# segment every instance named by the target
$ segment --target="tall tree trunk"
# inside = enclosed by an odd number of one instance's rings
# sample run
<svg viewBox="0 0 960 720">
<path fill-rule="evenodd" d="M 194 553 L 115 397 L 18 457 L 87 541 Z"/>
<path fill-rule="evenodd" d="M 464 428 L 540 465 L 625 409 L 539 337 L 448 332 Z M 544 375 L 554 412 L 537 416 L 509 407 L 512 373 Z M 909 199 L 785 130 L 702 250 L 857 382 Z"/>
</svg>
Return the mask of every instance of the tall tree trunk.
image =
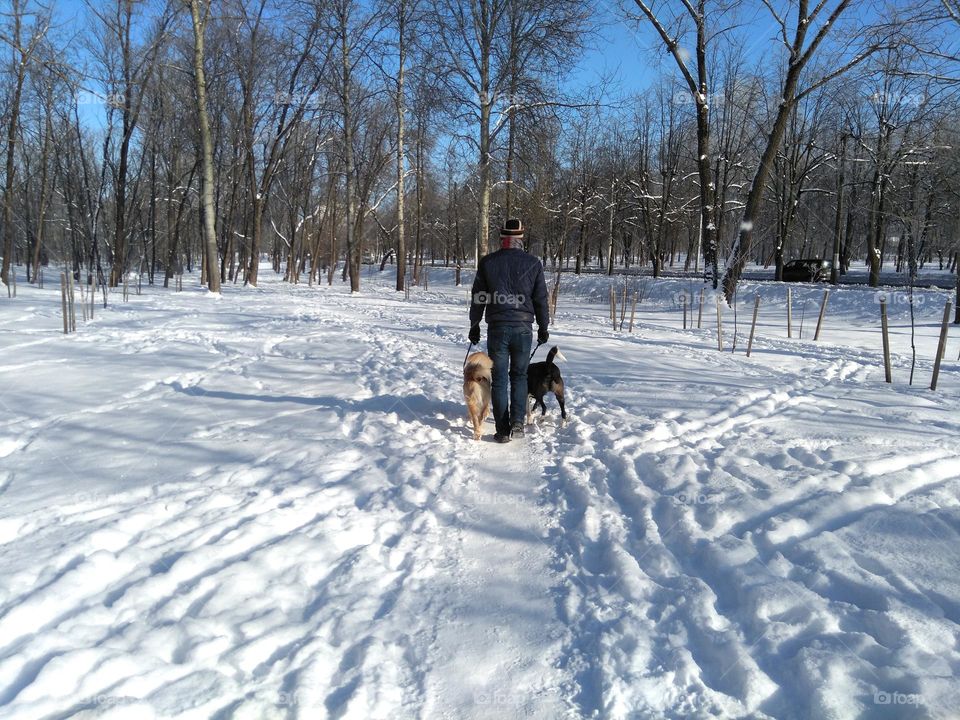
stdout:
<svg viewBox="0 0 960 720">
<path fill-rule="evenodd" d="M 5 285 L 11 285 L 9 276 L 14 249 L 13 239 L 14 231 L 12 215 L 13 192 L 15 173 L 15 154 L 17 131 L 19 120 L 22 91 L 27 68 L 25 55 L 20 48 L 15 47 L 13 53 L 13 65 L 16 69 L 16 75 L 12 97 L 8 110 L 7 126 L 6 169 L 3 202 L 3 223 L 4 251 L 0 277 Z M 15 44 L 19 45 L 20 39 L 22 12 L 17 4 L 13 8 L 14 36 Z"/>
<path fill-rule="evenodd" d="M 832 264 L 830 282 L 835 285 L 839 283 L 839 277 L 841 273 L 840 264 L 843 215 L 843 192 L 845 177 L 847 134 L 843 132 L 840 139 L 840 153 L 838 161 L 838 173 L 836 197 L 836 211 L 833 237 Z"/>
<path fill-rule="evenodd" d="M 342 58 L 342 82 L 341 97 L 344 127 L 343 139 L 344 143 L 346 211 L 346 224 L 347 269 L 349 273 L 351 292 L 360 292 L 360 266 L 361 248 L 355 234 L 355 223 L 356 205 L 354 186 L 355 169 L 352 101 L 350 85 L 351 81 L 350 48 L 348 41 L 348 24 L 345 10 L 340 29 L 340 39 Z"/>
<path fill-rule="evenodd" d="M 609 207 L 607 234 L 607 275 L 613 275 L 614 267 L 614 223 L 616 206 L 615 202 L 616 182 L 615 177 L 610 184 Z"/>
<path fill-rule="evenodd" d="M 210 292 L 220 293 L 220 271 L 217 253 L 214 200 L 213 146 L 206 101 L 206 82 L 204 70 L 204 32 L 210 6 L 210 0 L 191 0 L 191 11 L 195 44 L 194 51 L 194 66 L 195 84 L 202 149 L 202 172 L 201 193 L 203 224 L 203 237 L 208 285 Z M 201 1 L 203 5 L 203 15 L 201 18 Z"/>
<path fill-rule="evenodd" d="M 489 83 L 488 77 L 484 82 L 484 89 L 481 93 L 480 116 L 480 142 L 479 165 L 480 196 L 474 264 L 477 268 L 480 255 L 488 253 L 489 248 L 489 219 L 491 199 L 490 176 L 490 123 L 491 107 L 486 88 Z"/>
<path fill-rule="evenodd" d="M 133 84 L 131 74 L 131 48 L 132 0 L 123 0 L 125 8 L 122 28 L 117 28 L 120 35 L 123 84 L 122 131 L 119 151 L 120 153 L 115 185 L 115 216 L 113 256 L 109 285 L 115 287 L 122 283 L 123 275 L 126 268 L 126 198 L 130 143 L 132 136 L 132 97 Z"/>
<path fill-rule="evenodd" d="M 38 282 L 42 257 L 42 248 L 45 234 L 46 214 L 49 200 L 48 181 L 48 162 L 51 139 L 53 134 L 52 121 L 52 105 L 53 101 L 52 84 L 47 87 L 47 109 L 45 121 L 45 127 L 40 159 L 41 169 L 39 205 L 33 257 L 32 261 L 33 267 L 33 279 L 34 283 Z"/>
<path fill-rule="evenodd" d="M 728 303 L 732 303 L 734 294 L 742 272 L 749 258 L 755 223 L 759 216 L 768 177 L 786 128 L 787 123 L 794 106 L 797 86 L 803 65 L 791 64 L 784 85 L 776 117 L 770 132 L 750 189 L 745 206 L 739 234 L 732 251 L 730 262 L 723 279 L 724 294 Z"/>
<path fill-rule="evenodd" d="M 406 109 L 404 83 L 405 78 L 407 5 L 406 0 L 398 0 L 397 6 L 398 14 L 398 44 L 399 64 L 397 78 L 396 108 L 397 116 L 397 151 L 397 245 L 396 290 L 402 292 L 405 288 L 406 256 L 405 223 L 404 211 L 405 207 L 405 188 L 404 184 L 405 166 L 404 146 L 405 118 Z"/>
</svg>

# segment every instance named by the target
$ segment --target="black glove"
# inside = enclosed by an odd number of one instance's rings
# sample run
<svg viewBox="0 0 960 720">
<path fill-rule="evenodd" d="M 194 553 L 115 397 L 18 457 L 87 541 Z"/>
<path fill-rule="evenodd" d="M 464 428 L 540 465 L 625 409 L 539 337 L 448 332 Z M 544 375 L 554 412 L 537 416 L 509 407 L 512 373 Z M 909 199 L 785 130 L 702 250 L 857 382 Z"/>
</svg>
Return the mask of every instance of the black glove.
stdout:
<svg viewBox="0 0 960 720">
<path fill-rule="evenodd" d="M 468 338 L 471 344 L 475 345 L 479 344 L 481 332 L 480 325 L 475 325 L 470 328 Z"/>
<path fill-rule="evenodd" d="M 538 327 L 537 339 L 539 344 L 545 344 L 549 338 L 549 334 L 548 330 L 544 327 Z"/>
</svg>

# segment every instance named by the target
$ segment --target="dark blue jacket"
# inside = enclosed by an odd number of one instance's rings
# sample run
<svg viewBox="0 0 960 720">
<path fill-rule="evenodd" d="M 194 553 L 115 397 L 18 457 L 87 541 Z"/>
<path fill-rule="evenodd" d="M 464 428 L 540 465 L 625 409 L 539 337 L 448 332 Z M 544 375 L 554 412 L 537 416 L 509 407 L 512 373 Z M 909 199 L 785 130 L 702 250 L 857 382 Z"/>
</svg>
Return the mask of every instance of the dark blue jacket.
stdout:
<svg viewBox="0 0 960 720">
<path fill-rule="evenodd" d="M 485 314 L 488 324 L 529 325 L 536 320 L 538 327 L 547 328 L 549 321 L 546 287 L 542 263 L 534 256 L 518 248 L 505 248 L 485 256 L 480 260 L 472 289 L 470 316 L 470 326 L 478 325 Z"/>
</svg>

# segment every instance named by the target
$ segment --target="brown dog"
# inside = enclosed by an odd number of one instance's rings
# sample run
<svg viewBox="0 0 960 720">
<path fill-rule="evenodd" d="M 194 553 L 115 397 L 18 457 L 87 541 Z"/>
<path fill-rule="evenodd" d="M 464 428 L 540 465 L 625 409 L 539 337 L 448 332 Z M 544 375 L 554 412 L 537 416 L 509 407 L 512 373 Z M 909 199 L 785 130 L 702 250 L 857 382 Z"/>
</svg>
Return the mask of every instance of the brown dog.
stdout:
<svg viewBox="0 0 960 720">
<path fill-rule="evenodd" d="M 491 358 L 484 352 L 476 352 L 468 355 L 464 369 L 463 391 L 468 411 L 468 416 L 473 425 L 475 440 L 480 440 L 482 433 L 482 424 L 490 411 L 492 378 L 491 374 L 493 365 Z"/>
</svg>

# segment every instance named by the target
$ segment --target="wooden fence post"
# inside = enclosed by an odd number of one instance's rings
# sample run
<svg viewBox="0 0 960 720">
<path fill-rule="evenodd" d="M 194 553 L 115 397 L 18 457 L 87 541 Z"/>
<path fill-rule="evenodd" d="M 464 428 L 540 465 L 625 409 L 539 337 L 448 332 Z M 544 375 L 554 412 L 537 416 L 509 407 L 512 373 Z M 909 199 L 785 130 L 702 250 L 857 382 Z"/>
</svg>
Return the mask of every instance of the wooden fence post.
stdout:
<svg viewBox="0 0 960 720">
<path fill-rule="evenodd" d="M 937 385 L 941 362 L 945 349 L 952 306 L 952 301 L 948 299 L 945 306 L 939 340 L 930 389 L 935 390 Z"/>
<path fill-rule="evenodd" d="M 704 297 L 704 288 L 700 289 L 699 297 L 698 312 L 697 327 L 699 330 L 702 326 L 703 303 Z"/>
<path fill-rule="evenodd" d="M 760 296 L 758 293 L 755 298 L 755 302 L 751 327 L 746 354 L 747 358 L 751 356 L 752 346 L 755 334 L 755 329 L 757 321 L 760 302 Z"/>
<path fill-rule="evenodd" d="M 885 298 L 881 298 L 880 302 L 883 355 L 885 375 L 885 382 L 892 383 L 892 374 L 890 352 L 889 340 L 887 311 Z"/>
<path fill-rule="evenodd" d="M 629 327 L 629 331 L 631 334 L 634 326 L 635 312 L 638 300 L 638 291 L 635 290 L 633 298 L 632 308 L 631 313 Z"/>
<path fill-rule="evenodd" d="M 68 303 L 70 319 L 70 323 L 71 333 L 76 331 L 75 288 L 72 272 L 68 276 L 68 289 L 69 287 Z"/>
<path fill-rule="evenodd" d="M 616 331 L 617 329 L 616 316 L 616 295 L 614 290 L 612 286 L 610 288 L 610 314 L 613 330 Z"/>
<path fill-rule="evenodd" d="M 817 326 L 815 332 L 814 341 L 818 341 L 820 335 L 821 329 L 830 292 L 830 289 L 824 291 L 824 294 L 819 314 Z"/>
<path fill-rule="evenodd" d="M 627 300 L 627 290 L 626 279 L 624 279 L 624 284 L 622 296 L 621 308 L 619 324 L 621 332 L 625 319 L 626 308 Z"/>
<path fill-rule="evenodd" d="M 787 337 L 792 339 L 792 288 L 787 287 Z"/>
<path fill-rule="evenodd" d="M 718 293 L 716 302 L 717 316 L 717 332 L 718 350 L 723 351 L 722 326 L 722 316 L 720 296 Z"/>
<path fill-rule="evenodd" d="M 63 331 L 66 335 L 69 331 L 69 325 L 67 307 L 66 273 L 61 273 L 61 302 L 63 321 Z"/>
<path fill-rule="evenodd" d="M 682 318 L 683 316 L 682 324 L 683 330 L 687 329 L 687 309 L 686 294 L 681 291 L 681 296 Z"/>
</svg>

